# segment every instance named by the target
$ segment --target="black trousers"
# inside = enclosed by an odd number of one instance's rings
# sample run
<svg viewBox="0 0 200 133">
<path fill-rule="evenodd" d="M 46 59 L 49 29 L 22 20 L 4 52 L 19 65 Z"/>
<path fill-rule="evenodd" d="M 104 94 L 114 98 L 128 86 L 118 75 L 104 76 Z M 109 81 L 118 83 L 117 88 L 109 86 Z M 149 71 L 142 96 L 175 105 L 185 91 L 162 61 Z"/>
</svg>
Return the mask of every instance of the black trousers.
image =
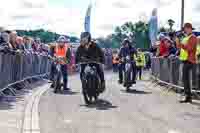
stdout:
<svg viewBox="0 0 200 133">
<path fill-rule="evenodd" d="M 144 67 L 140 66 L 137 66 L 137 76 L 139 76 L 140 81 L 142 77 L 142 68 Z"/>
<path fill-rule="evenodd" d="M 193 81 L 196 79 L 192 79 L 193 76 L 191 78 L 190 74 L 192 71 L 192 75 L 194 75 L 196 74 L 195 71 L 196 73 L 195 68 L 195 64 L 189 63 L 191 62 L 185 61 L 187 62 L 183 62 L 183 80 L 184 90 L 186 97 L 186 99 L 191 99 L 192 97 L 191 89 L 191 85 L 190 84 L 191 80 Z"/>
<path fill-rule="evenodd" d="M 105 78 L 104 80 L 104 74 L 103 70 L 99 64 L 91 63 L 92 64 L 88 64 L 91 66 L 95 66 L 97 70 L 97 72 L 99 75 L 101 82 L 104 82 Z M 85 68 L 87 65 L 85 64 L 81 64 L 81 70 L 80 75 L 81 81 L 84 73 Z"/>
<path fill-rule="evenodd" d="M 198 64 L 197 65 L 197 86 L 199 90 L 200 88 L 200 63 Z"/>
</svg>

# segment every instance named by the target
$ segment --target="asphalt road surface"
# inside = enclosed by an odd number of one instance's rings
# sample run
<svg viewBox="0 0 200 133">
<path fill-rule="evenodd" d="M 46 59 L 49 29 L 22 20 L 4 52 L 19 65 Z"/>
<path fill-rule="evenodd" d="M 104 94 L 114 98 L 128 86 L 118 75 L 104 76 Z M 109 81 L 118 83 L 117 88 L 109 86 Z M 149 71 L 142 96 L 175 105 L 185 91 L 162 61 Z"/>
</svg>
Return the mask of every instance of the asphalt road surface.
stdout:
<svg viewBox="0 0 200 133">
<path fill-rule="evenodd" d="M 148 73 L 144 74 L 144 81 L 138 81 L 136 85 L 132 87 L 132 93 L 126 93 L 123 87 L 117 83 L 117 75 L 107 72 L 106 75 L 107 90 L 100 98 L 97 104 L 89 107 L 85 106 L 81 92 L 81 85 L 79 79 L 79 75 L 77 75 L 70 77 L 70 87 L 73 92 L 66 92 L 63 94 L 54 94 L 50 88 L 40 99 L 39 108 L 40 127 L 41 133 L 200 133 L 200 104 L 196 101 L 192 104 L 180 104 L 178 101 L 180 97 L 175 93 L 166 91 L 157 86 L 153 86 L 148 77 Z"/>
</svg>

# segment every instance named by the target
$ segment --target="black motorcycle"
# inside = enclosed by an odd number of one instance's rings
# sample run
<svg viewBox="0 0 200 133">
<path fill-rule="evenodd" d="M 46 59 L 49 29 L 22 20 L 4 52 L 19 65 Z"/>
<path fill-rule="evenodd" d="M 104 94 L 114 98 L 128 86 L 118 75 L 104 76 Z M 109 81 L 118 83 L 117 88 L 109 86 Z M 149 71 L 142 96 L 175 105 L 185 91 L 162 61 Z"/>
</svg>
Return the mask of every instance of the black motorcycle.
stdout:
<svg viewBox="0 0 200 133">
<path fill-rule="evenodd" d="M 126 89 L 126 91 L 130 91 L 130 88 L 133 84 L 133 78 L 132 80 L 133 76 L 132 78 L 133 72 L 133 67 L 132 62 L 130 56 L 127 56 L 125 59 L 125 65 L 124 80 L 124 86 Z"/>
<path fill-rule="evenodd" d="M 63 91 L 61 90 L 62 86 L 63 86 L 61 80 L 62 82 L 62 77 L 61 66 L 59 62 L 63 59 L 61 58 L 54 58 L 53 60 L 55 61 L 53 62 L 56 67 L 55 68 L 54 78 L 53 81 L 54 93 L 57 93 Z"/>
<path fill-rule="evenodd" d="M 80 64 L 84 64 L 86 65 L 83 75 L 82 80 L 82 84 L 83 94 L 84 100 L 86 104 L 92 104 L 93 102 L 93 98 L 95 103 L 98 99 L 99 93 L 100 95 L 99 89 L 100 91 L 100 78 L 97 72 L 97 70 L 95 66 L 92 64 L 96 64 L 96 62 L 91 62 L 89 63 L 82 63 Z"/>
</svg>

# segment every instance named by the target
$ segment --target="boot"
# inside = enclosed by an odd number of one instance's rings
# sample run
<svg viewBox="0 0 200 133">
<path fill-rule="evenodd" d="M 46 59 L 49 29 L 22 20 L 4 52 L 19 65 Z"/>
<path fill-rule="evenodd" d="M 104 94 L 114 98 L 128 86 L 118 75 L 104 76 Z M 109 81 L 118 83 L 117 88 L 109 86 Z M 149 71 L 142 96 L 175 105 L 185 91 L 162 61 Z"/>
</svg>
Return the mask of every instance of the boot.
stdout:
<svg viewBox="0 0 200 133">
<path fill-rule="evenodd" d="M 101 82 L 100 91 L 100 93 L 103 93 L 105 90 L 106 89 L 105 80 Z"/>
<path fill-rule="evenodd" d="M 186 97 L 185 99 L 180 101 L 180 103 L 192 103 L 192 98 L 190 97 Z"/>
</svg>

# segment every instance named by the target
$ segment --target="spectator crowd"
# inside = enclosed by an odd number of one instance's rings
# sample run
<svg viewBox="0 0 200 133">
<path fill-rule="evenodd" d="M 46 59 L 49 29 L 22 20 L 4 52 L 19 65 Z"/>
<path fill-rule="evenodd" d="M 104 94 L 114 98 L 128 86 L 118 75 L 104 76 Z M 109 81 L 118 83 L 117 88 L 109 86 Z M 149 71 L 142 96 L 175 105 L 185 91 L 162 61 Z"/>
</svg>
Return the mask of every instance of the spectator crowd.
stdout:
<svg viewBox="0 0 200 133">
<path fill-rule="evenodd" d="M 160 33 L 158 37 L 158 41 L 155 47 L 152 52 L 153 52 L 155 56 L 160 57 L 166 58 L 173 57 L 179 57 L 180 55 L 180 48 L 178 48 L 176 42 L 176 38 L 177 38 L 181 41 L 186 36 L 181 32 L 170 32 L 168 33 Z M 200 48 L 200 36 L 197 36 L 197 48 L 196 53 L 197 57 L 197 61 L 200 62 L 200 56 L 199 58 L 200 54 L 199 50 Z"/>
<path fill-rule="evenodd" d="M 45 44 L 41 42 L 40 38 L 34 38 L 26 36 L 20 37 L 22 36 L 18 36 L 16 31 L 4 30 L 2 27 L 0 30 L 0 45 L 1 49 L 5 49 L 18 52 L 34 52 L 44 54 L 50 54 L 50 50 L 49 45 Z"/>
</svg>

